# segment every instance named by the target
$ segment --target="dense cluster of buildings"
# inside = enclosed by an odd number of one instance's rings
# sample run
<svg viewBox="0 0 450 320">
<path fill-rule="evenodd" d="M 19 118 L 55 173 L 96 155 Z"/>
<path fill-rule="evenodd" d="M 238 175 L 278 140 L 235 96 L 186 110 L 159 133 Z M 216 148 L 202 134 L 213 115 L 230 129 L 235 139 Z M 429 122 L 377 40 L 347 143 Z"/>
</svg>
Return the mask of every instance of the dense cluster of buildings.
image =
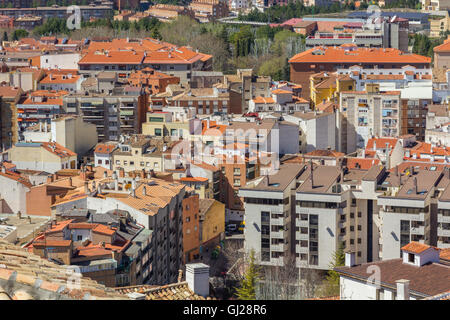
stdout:
<svg viewBox="0 0 450 320">
<path fill-rule="evenodd" d="M 323 272 L 330 269 L 336 251 L 345 250 L 346 264 L 335 269 L 341 277 L 340 299 L 439 299 L 450 289 L 448 278 L 448 251 L 450 247 L 450 187 L 449 40 L 434 48 L 434 59 L 408 52 L 407 34 L 422 21 L 423 15 L 382 15 L 375 30 L 351 19 L 362 19 L 360 12 L 342 21 L 295 19 L 279 25 L 305 35 L 307 49 L 289 58 L 290 78 L 277 81 L 254 73 L 252 69 L 237 69 L 233 75 L 213 70 L 213 56 L 194 49 L 149 38 L 86 39 L 76 40 L 52 36 L 3 42 L 0 52 L 0 219 L 0 248 L 15 250 L 7 242 L 21 245 L 20 256 L 49 266 L 56 273 L 69 266 L 81 274 L 88 289 L 100 290 L 105 297 L 126 297 L 134 300 L 168 298 L 205 299 L 210 296 L 208 260 L 215 259 L 226 241 L 243 240 L 243 247 L 235 252 L 255 252 L 256 262 L 267 269 L 282 268 L 293 263 L 296 268 Z M 113 4 L 95 3 L 87 7 L 120 8 L 115 20 L 137 21 L 150 16 L 166 22 L 185 14 L 202 22 L 225 18 L 232 9 L 285 3 L 281 1 L 248 3 L 243 1 L 197 0 L 186 6 L 156 4 L 136 13 L 134 1 L 119 1 Z M 375 288 L 366 283 L 370 265 L 383 270 L 381 284 Z M 13 287 L 1 288 L 11 277 L 0 269 L 0 294 L 14 299 L 19 293 Z M 30 15 L 57 16 L 62 9 L 57 5 L 48 9 L 34 8 Z M 0 14 L 21 19 L 18 9 L 0 9 Z M 38 297 L 60 297 L 41 288 Z M 16 223 L 6 221 L 15 216 Z M 215 275 L 225 270 L 212 270 Z"/>
</svg>

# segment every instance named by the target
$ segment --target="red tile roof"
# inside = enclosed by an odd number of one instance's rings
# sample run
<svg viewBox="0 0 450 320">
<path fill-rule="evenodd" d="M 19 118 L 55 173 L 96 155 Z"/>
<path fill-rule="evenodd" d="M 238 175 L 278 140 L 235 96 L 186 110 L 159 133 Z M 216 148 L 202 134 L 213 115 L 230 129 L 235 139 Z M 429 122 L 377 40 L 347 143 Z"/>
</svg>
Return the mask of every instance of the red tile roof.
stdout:
<svg viewBox="0 0 450 320">
<path fill-rule="evenodd" d="M 316 47 L 297 54 L 288 61 L 291 63 L 369 63 L 374 63 L 378 64 L 387 63 L 415 64 L 419 63 L 426 64 L 431 64 L 431 58 L 414 54 L 403 53 L 402 51 L 392 48 L 358 48 L 352 51 L 348 51 L 340 47 Z M 323 52 L 323 54 L 313 54 L 319 50 Z"/>
<path fill-rule="evenodd" d="M 432 247 L 428 245 L 413 241 L 406 245 L 401 248 L 401 249 L 405 251 L 419 254 Z"/>
</svg>

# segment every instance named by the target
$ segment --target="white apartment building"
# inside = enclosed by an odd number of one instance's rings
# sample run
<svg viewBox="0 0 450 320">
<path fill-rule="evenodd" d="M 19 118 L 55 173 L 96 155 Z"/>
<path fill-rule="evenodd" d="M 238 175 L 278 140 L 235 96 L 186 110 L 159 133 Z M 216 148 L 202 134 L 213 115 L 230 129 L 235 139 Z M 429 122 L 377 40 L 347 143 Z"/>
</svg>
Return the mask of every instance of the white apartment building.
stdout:
<svg viewBox="0 0 450 320">
<path fill-rule="evenodd" d="M 332 151 L 336 149 L 336 113 L 300 112 L 288 113 L 290 114 L 283 115 L 284 120 L 298 125 L 299 129 L 299 151 L 302 153 L 307 153 L 316 150 L 325 150 L 329 147 Z"/>
<path fill-rule="evenodd" d="M 276 175 L 265 177 L 239 190 L 239 196 L 244 197 L 245 209 L 245 250 L 254 249 L 261 264 L 270 266 L 283 265 L 291 253 L 295 253 L 296 267 L 328 270 L 334 254 L 342 244 L 346 252 L 355 252 L 354 262 L 358 264 L 381 260 L 400 258 L 401 248 L 412 241 L 444 248 L 450 246 L 450 204 L 450 170 L 423 170 L 416 172 L 412 167 L 402 173 L 397 170 L 387 171 L 383 165 L 375 165 L 368 169 L 353 168 L 349 169 L 341 162 L 336 166 L 329 166 L 299 163 L 282 163 Z"/>
<path fill-rule="evenodd" d="M 364 148 L 369 138 L 376 136 L 395 137 L 401 134 L 400 130 L 402 117 L 400 104 L 401 96 L 401 91 L 391 91 L 383 92 L 379 91 L 379 85 L 368 85 L 365 91 L 345 91 L 340 94 L 340 109 L 339 118 L 337 121 L 338 130 L 340 133 L 338 136 L 338 151 L 346 153 L 350 153 L 355 151 L 359 148 Z"/>
</svg>

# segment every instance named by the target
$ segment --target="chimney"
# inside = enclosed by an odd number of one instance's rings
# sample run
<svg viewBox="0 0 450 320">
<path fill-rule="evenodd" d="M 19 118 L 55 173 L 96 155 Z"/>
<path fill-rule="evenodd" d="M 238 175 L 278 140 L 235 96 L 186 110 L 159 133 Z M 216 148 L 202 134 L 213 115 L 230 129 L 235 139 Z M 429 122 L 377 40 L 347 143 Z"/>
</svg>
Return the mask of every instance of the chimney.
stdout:
<svg viewBox="0 0 450 320">
<path fill-rule="evenodd" d="M 356 265 L 355 260 L 355 253 L 353 252 L 346 252 L 345 255 L 345 266 L 348 267 L 352 267 Z"/>
<path fill-rule="evenodd" d="M 191 264 L 186 264 L 186 281 L 189 287 L 192 291 L 198 295 L 205 297 L 209 296 L 209 266 L 205 264 L 201 263 L 195 263 Z"/>
<path fill-rule="evenodd" d="M 386 143 L 385 157 L 386 157 L 385 163 L 386 165 L 386 169 L 390 169 L 390 148 L 389 143 Z"/>
<path fill-rule="evenodd" d="M 310 162 L 310 173 L 311 187 L 314 188 L 313 172 L 313 164 L 311 159 Z"/>
<path fill-rule="evenodd" d="M 183 271 L 180 269 L 178 273 L 178 277 L 177 282 L 180 283 L 182 279 Z"/>
<path fill-rule="evenodd" d="M 131 193 L 132 197 L 136 197 L 136 192 L 135 194 L 136 188 L 136 182 L 134 178 L 132 180 Z"/>
<path fill-rule="evenodd" d="M 397 296 L 396 300 L 410 300 L 409 290 L 409 286 L 410 280 L 401 279 L 396 281 L 397 291 Z"/>
<path fill-rule="evenodd" d="M 414 181 L 413 179 L 414 185 L 414 193 L 416 194 L 418 193 L 417 178 L 418 177 L 414 177 Z"/>
<path fill-rule="evenodd" d="M 143 189 L 142 193 L 144 197 L 145 196 L 147 195 L 146 190 L 146 186 L 144 186 Z"/>
<path fill-rule="evenodd" d="M 107 171 L 105 170 L 103 174 L 103 177 L 106 178 L 107 178 Z"/>
<path fill-rule="evenodd" d="M 69 182 L 69 186 L 72 187 L 73 186 L 72 181 L 72 177 L 69 177 L 68 182 Z"/>
<path fill-rule="evenodd" d="M 6 169 L 5 166 L 2 165 L 1 168 L 2 173 L 5 174 L 6 173 Z"/>
<path fill-rule="evenodd" d="M 112 176 L 114 180 L 114 190 L 117 191 L 118 191 L 118 177 L 116 172 L 114 171 L 112 175 Z"/>
<path fill-rule="evenodd" d="M 84 192 L 85 194 L 89 194 L 89 190 L 88 181 L 85 181 L 84 184 Z"/>
<path fill-rule="evenodd" d="M 146 177 L 146 173 L 144 167 L 142 170 L 142 179 L 145 179 Z"/>
</svg>

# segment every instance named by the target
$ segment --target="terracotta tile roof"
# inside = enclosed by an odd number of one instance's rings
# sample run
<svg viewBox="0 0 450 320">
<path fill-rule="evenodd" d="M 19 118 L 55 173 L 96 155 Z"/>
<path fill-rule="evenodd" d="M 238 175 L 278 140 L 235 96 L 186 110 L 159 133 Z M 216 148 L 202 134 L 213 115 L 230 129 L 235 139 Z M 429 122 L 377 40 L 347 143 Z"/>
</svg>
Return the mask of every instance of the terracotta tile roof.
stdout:
<svg viewBox="0 0 450 320">
<path fill-rule="evenodd" d="M 145 294 L 147 300 L 212 300 L 215 298 L 209 297 L 205 298 L 194 293 L 188 286 L 187 282 L 180 282 L 178 283 L 161 286 L 152 287 L 147 285 L 131 287 L 119 288 L 115 288 L 116 291 L 122 294 L 137 292 Z"/>
<path fill-rule="evenodd" d="M 372 166 L 380 164 L 380 160 L 378 159 L 357 158 L 353 158 L 350 157 L 346 158 L 346 165 L 348 169 L 356 169 L 369 170 Z"/>
<path fill-rule="evenodd" d="M 336 158 L 345 156 L 345 154 L 341 152 L 338 152 L 334 150 L 314 150 L 306 154 L 306 156 L 313 156 L 330 157 L 334 157 Z"/>
<path fill-rule="evenodd" d="M 111 51 L 105 52 L 98 51 L 94 52 L 90 52 L 83 56 L 78 63 L 79 65 L 90 64 L 127 64 L 138 65 L 142 64 L 145 56 L 144 52 L 128 51 Z"/>
<path fill-rule="evenodd" d="M 98 144 L 95 149 L 94 152 L 95 153 L 106 154 L 110 154 L 116 149 L 116 145 Z"/>
<path fill-rule="evenodd" d="M 450 52 L 450 39 L 446 39 L 443 44 L 440 45 L 433 48 L 434 53 L 435 52 L 442 53 L 446 52 Z"/>
<path fill-rule="evenodd" d="M 129 298 L 112 289 L 100 284 L 95 281 L 81 275 L 78 289 L 73 289 L 67 286 L 72 274 L 68 272 L 66 266 L 61 266 L 33 254 L 26 249 L 8 243 L 0 239 L 0 286 L 6 295 L 10 297 L 34 299 L 36 300 L 83 299 L 127 299 Z M 22 295 L 17 294 L 21 290 L 28 294 Z"/>
<path fill-rule="evenodd" d="M 184 177 L 180 178 L 180 181 L 183 182 L 207 182 L 208 180 L 207 178 L 199 177 Z"/>
<path fill-rule="evenodd" d="M 0 170 L 0 176 L 16 181 L 20 183 L 24 186 L 30 188 L 33 186 L 29 180 L 29 179 L 17 173 L 9 171 L 7 171 L 4 173 L 3 174 Z"/>
<path fill-rule="evenodd" d="M 450 248 L 443 248 L 445 249 L 440 249 L 440 254 L 439 256 L 441 260 L 445 260 L 450 261 Z"/>
<path fill-rule="evenodd" d="M 396 138 L 370 138 L 367 143 L 366 148 L 366 150 L 372 150 L 374 147 L 374 143 L 376 143 L 376 148 L 379 149 L 384 149 L 386 148 L 386 144 L 388 144 L 391 149 L 395 149 L 394 148 L 399 140 Z"/>
<path fill-rule="evenodd" d="M 413 241 L 406 245 L 400 249 L 408 252 L 417 253 L 417 254 L 421 253 L 426 250 L 433 247 L 428 245 Z"/>
<path fill-rule="evenodd" d="M 40 142 L 41 146 L 48 151 L 56 155 L 61 158 L 64 158 L 73 156 L 77 156 L 77 154 L 70 150 L 71 149 L 66 148 L 59 144 L 55 142 Z"/>
<path fill-rule="evenodd" d="M 255 97 L 253 100 L 254 103 L 259 104 L 270 104 L 275 103 L 275 100 L 271 97 Z"/>
<path fill-rule="evenodd" d="M 4 86 L 0 86 L 0 97 L 13 98 L 15 97 L 22 92 L 22 90 L 18 87 Z"/>
<path fill-rule="evenodd" d="M 38 83 L 43 84 L 53 84 L 58 83 L 64 84 L 75 83 L 79 80 L 81 76 L 75 73 L 73 74 L 65 75 L 67 74 L 55 73 L 49 73 Z"/>
<path fill-rule="evenodd" d="M 333 48 L 335 47 L 316 47 L 297 54 L 288 61 L 291 63 L 368 63 L 366 64 L 374 63 L 378 64 L 387 63 L 416 64 L 418 63 L 431 64 L 431 58 L 426 57 L 415 54 L 406 54 L 397 49 L 391 48 L 359 48 L 352 51 L 347 51 L 343 48 L 339 47 Z M 319 50 L 321 50 L 324 54 L 313 54 Z"/>
</svg>

